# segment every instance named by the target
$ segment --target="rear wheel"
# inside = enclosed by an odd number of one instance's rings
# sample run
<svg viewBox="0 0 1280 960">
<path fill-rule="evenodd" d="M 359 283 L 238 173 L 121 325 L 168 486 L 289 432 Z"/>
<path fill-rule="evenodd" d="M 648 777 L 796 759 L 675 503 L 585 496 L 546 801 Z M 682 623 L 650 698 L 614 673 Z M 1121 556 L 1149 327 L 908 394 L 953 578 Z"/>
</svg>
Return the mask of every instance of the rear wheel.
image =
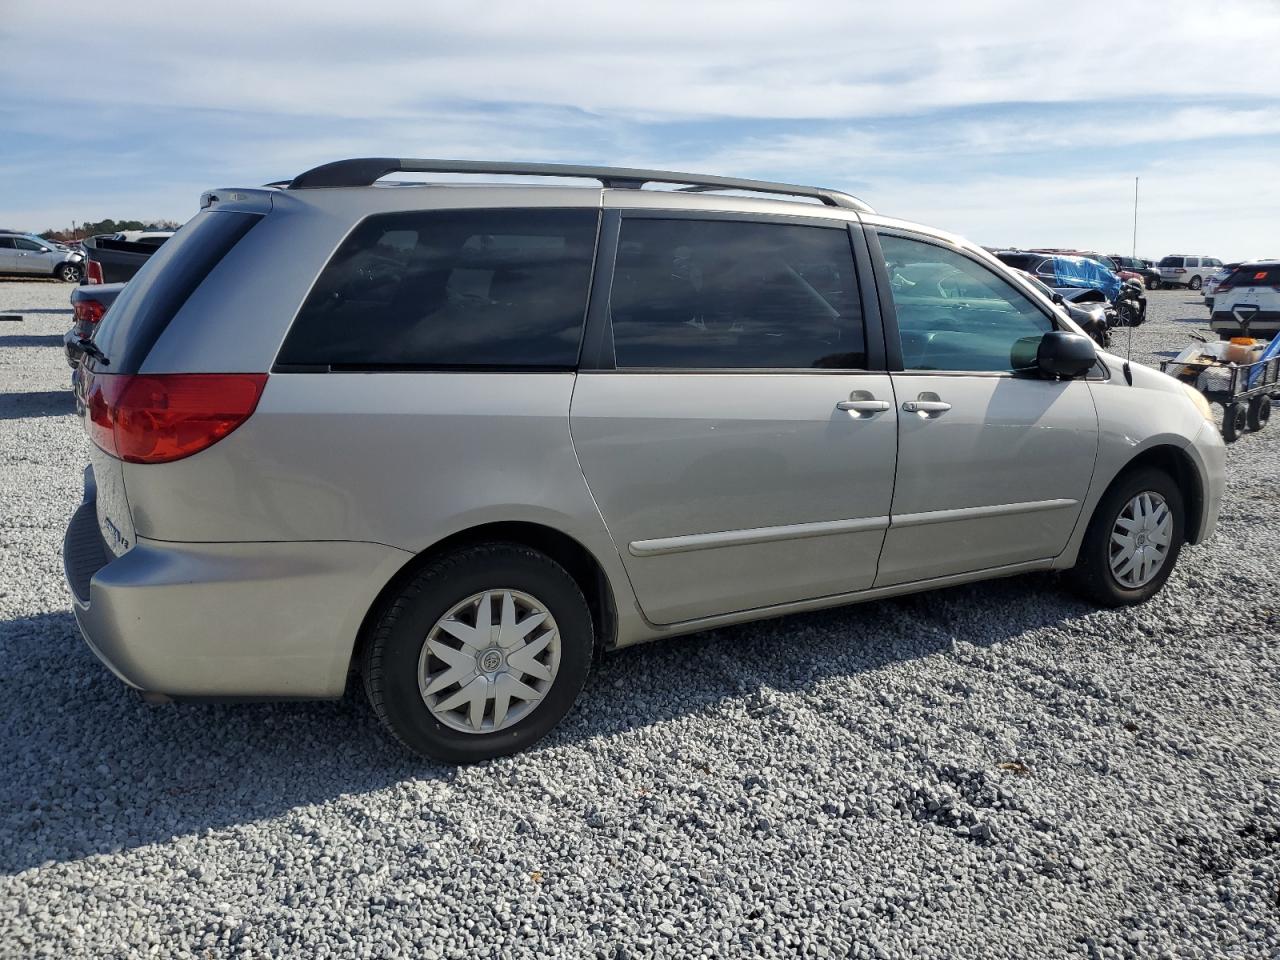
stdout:
<svg viewBox="0 0 1280 960">
<path fill-rule="evenodd" d="M 1248 412 L 1246 406 L 1238 404 L 1232 404 L 1226 408 L 1223 419 L 1222 434 L 1226 443 L 1234 443 L 1246 430 L 1248 426 Z"/>
<path fill-rule="evenodd" d="M 1261 431 L 1269 420 L 1271 409 L 1271 401 L 1268 396 L 1262 395 L 1253 398 L 1249 401 L 1247 412 L 1247 426 L 1250 431 Z"/>
<path fill-rule="evenodd" d="M 1183 498 L 1177 485 L 1167 473 L 1155 468 L 1139 468 L 1119 478 L 1100 501 L 1089 524 L 1073 574 L 1079 588 L 1089 597 L 1103 606 L 1122 606 L 1144 602 L 1160 590 L 1174 567 L 1184 539 L 1185 519 Z"/>
<path fill-rule="evenodd" d="M 550 731 L 572 706 L 586 680 L 594 641 L 591 617 L 581 590 L 565 570 L 545 555 L 519 544 L 497 543 L 464 548 L 432 560 L 384 609 L 364 653 L 365 689 L 379 718 L 403 744 L 424 757 L 455 763 L 476 762 L 525 749 Z"/>
<path fill-rule="evenodd" d="M 1198 276 L 1193 276 L 1189 282 L 1188 287 L 1190 290 L 1197 291 L 1201 289 L 1202 283 L 1202 278 Z"/>
</svg>

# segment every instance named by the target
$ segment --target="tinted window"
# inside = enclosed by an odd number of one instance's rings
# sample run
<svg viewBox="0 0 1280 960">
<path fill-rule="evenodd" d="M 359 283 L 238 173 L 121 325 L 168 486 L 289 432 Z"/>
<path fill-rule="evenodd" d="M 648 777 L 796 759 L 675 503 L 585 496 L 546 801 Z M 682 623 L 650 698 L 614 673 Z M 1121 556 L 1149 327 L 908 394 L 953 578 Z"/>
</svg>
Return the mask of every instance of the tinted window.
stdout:
<svg viewBox="0 0 1280 960">
<path fill-rule="evenodd" d="M 1184 258 L 1180 256 L 1167 256 L 1159 262 L 1159 267 L 1180 267 L 1185 266 L 1183 262 Z"/>
<path fill-rule="evenodd" d="M 617 367 L 622 368 L 782 369 L 801 368 L 860 369 L 866 366 L 865 337 L 849 237 L 846 229 L 750 222 L 624 218 L 610 301 Z"/>
<path fill-rule="evenodd" d="M 0 237 L 0 249 L 14 249 L 14 238 Z"/>
<path fill-rule="evenodd" d="M 173 317 L 210 272 L 262 216 L 254 214 L 205 210 L 199 213 L 152 255 L 124 288 L 104 318 L 94 340 L 109 359 L 111 373 L 135 373 L 158 338 Z"/>
<path fill-rule="evenodd" d="M 27 251 L 38 251 L 43 252 L 47 249 L 42 245 L 31 240 L 23 238 L 16 238 L 13 243 L 17 249 Z"/>
<path fill-rule="evenodd" d="M 904 366 L 912 370 L 1007 371 L 1028 365 L 1035 355 L 1035 342 L 1054 325 L 1024 294 L 984 265 L 954 250 L 921 241 L 883 234 L 879 237 L 890 281 L 902 346 Z"/>
<path fill-rule="evenodd" d="M 1247 265 L 1236 268 L 1223 282 L 1218 289 L 1246 287 L 1260 287 L 1269 286 L 1280 287 L 1280 265 Z"/>
<path fill-rule="evenodd" d="M 576 365 L 585 313 L 598 220 L 597 210 L 507 209 L 412 212 L 372 216 L 361 223 L 345 241 L 322 272 L 285 341 L 277 362 L 343 368 L 465 368 L 469 367 L 570 368 Z"/>
</svg>

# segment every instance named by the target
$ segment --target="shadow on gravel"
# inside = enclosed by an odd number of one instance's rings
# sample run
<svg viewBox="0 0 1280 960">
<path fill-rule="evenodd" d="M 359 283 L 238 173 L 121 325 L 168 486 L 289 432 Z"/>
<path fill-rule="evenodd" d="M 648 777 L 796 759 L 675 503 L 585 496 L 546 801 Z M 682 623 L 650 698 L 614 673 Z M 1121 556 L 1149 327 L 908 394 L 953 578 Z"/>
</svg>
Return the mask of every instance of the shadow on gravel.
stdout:
<svg viewBox="0 0 1280 960">
<path fill-rule="evenodd" d="M 75 413 L 75 399 L 69 388 L 56 391 L 37 391 L 18 393 L 0 394 L 0 421 L 50 416 L 60 416 Z"/>
<path fill-rule="evenodd" d="M 12 311 L 20 315 L 37 314 L 60 314 L 69 316 L 73 314 L 72 308 L 46 308 L 41 307 L 37 308 L 22 308 Z"/>
<path fill-rule="evenodd" d="M 148 706 L 109 673 L 83 644 L 71 613 L 54 613 L 0 623 L 0 750 L 11 773 L 0 780 L 0 874 L 15 873 L 50 861 L 61 862 L 279 815 L 297 806 L 375 791 L 406 779 L 453 779 L 454 769 L 415 759 L 383 733 L 356 682 L 341 701 L 247 704 L 187 704 Z M 631 730 L 718 708 L 726 700 L 745 700 L 748 712 L 769 709 L 769 691 L 798 691 L 950 650 L 956 637 L 981 647 L 1088 613 L 1088 608 L 1064 594 L 1050 576 L 1038 575 L 756 623 L 628 649 L 600 659 L 574 711 L 524 762 L 537 765 L 540 750 L 575 745 L 608 752 L 608 740 Z"/>
<path fill-rule="evenodd" d="M 0 336 L 0 348 L 9 347 L 36 347 L 58 345 L 63 345 L 63 336 L 56 335 L 20 335 Z"/>
</svg>

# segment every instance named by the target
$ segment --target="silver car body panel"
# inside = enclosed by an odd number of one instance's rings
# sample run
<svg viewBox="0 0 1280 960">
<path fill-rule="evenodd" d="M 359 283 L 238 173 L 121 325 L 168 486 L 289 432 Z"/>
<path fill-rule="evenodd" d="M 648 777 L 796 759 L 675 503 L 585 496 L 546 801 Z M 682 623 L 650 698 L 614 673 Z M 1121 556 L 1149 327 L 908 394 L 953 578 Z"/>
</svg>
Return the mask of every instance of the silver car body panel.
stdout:
<svg viewBox="0 0 1280 960">
<path fill-rule="evenodd" d="M 901 413 L 898 420 L 899 466 L 893 501 L 893 523 L 885 540 L 876 586 L 881 586 L 1058 556 L 1067 544 L 1092 478 L 1098 441 L 1098 423 L 1087 381 L 1050 381 L 1001 375 L 949 375 L 909 372 L 892 375 L 899 403 L 928 394 L 952 406 L 940 414 Z"/>
<path fill-rule="evenodd" d="M 126 464 L 95 453 L 99 528 L 121 536 L 76 612 L 88 640 L 128 683 L 177 695 L 339 696 L 361 624 L 381 590 L 416 556 L 453 536 L 490 524 L 533 523 L 570 537 L 597 561 L 612 596 L 613 645 L 1073 563 L 1089 517 L 1110 482 L 1131 459 L 1158 445 L 1180 450 L 1205 488 L 1199 534 L 1211 533 L 1223 484 L 1223 444 L 1172 379 L 1133 363 L 1130 388 L 1116 357 L 1104 357 L 1111 379 L 1057 383 L 1004 376 L 820 372 L 737 373 L 495 372 L 272 373 L 254 415 L 226 438 L 192 457 L 167 464 Z M 877 215 L 792 201 L 703 193 L 548 186 L 432 186 L 210 191 L 214 208 L 267 214 L 211 271 L 149 351 L 142 372 L 265 372 L 324 264 L 360 220 L 376 212 L 475 207 L 568 207 L 698 211 L 904 228 L 953 245 L 997 271 L 1072 330 L 1046 297 L 980 248 L 945 232 Z M 928 389 L 953 404 L 945 416 L 923 420 L 900 406 Z M 891 409 L 868 416 L 835 409 L 858 390 L 891 402 Z"/>
<path fill-rule="evenodd" d="M 338 542 L 164 544 L 143 538 L 126 554 L 107 564 L 92 578 L 88 603 L 74 602 L 73 609 L 84 636 L 101 659 L 130 686 L 174 696 L 283 697 L 340 697 L 345 686 L 354 636 L 381 588 L 412 555 L 378 544 Z"/>
<path fill-rule="evenodd" d="M 571 418 L 574 443 L 583 473 L 623 558 L 640 605 L 650 620 L 662 624 L 871 587 L 886 527 L 893 490 L 897 430 L 892 405 L 886 413 L 858 414 L 835 407 L 857 392 L 863 399 L 893 401 L 890 380 L 886 374 L 777 373 L 753 374 L 683 372 L 670 374 L 617 371 L 581 374 L 574 392 Z"/>
</svg>

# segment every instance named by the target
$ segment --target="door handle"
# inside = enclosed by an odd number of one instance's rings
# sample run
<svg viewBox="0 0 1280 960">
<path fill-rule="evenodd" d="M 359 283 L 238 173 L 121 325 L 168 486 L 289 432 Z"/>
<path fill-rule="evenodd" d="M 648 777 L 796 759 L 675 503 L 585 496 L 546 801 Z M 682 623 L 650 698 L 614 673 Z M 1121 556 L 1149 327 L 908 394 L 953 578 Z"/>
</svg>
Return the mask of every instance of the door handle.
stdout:
<svg viewBox="0 0 1280 960">
<path fill-rule="evenodd" d="M 890 403 L 886 401 L 870 399 L 840 401 L 836 405 L 836 409 L 861 414 L 870 414 L 888 411 L 891 407 Z"/>
<path fill-rule="evenodd" d="M 916 400 L 903 401 L 901 409 L 906 412 L 916 413 L 926 418 L 943 413 L 951 409 L 951 404 L 941 400 L 936 393 L 926 391 L 919 394 Z"/>
<path fill-rule="evenodd" d="M 902 406 L 902 409 L 907 412 L 934 413 L 939 413 L 947 411 L 951 409 L 951 404 L 943 401 L 905 401 Z"/>
</svg>

